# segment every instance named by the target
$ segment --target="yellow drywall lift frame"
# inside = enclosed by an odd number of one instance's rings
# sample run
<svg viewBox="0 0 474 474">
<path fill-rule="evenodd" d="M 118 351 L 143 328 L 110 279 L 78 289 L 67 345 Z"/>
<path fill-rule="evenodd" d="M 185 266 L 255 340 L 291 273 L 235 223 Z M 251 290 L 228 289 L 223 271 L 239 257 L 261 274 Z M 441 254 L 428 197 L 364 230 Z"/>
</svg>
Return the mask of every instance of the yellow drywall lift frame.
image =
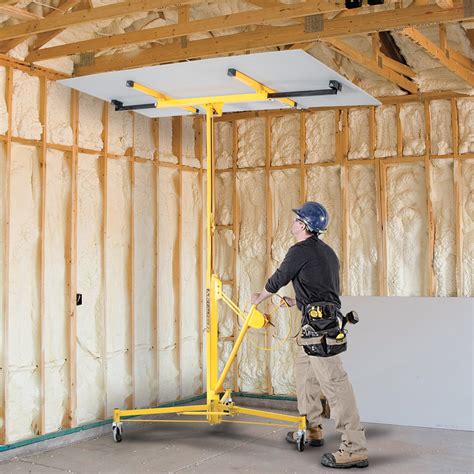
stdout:
<svg viewBox="0 0 474 474">
<path fill-rule="evenodd" d="M 336 81 L 329 81 L 329 89 L 286 92 L 277 92 L 242 73 L 234 69 L 228 69 L 228 75 L 237 79 L 255 90 L 253 93 L 213 96 L 179 99 L 173 99 L 162 93 L 132 81 L 127 81 L 127 86 L 159 100 L 155 103 L 136 105 L 126 105 L 118 101 L 112 101 L 117 111 L 153 108 L 181 108 L 198 114 L 198 106 L 204 108 L 206 116 L 207 154 L 207 225 L 206 304 L 207 404 L 159 408 L 135 409 L 127 410 L 115 409 L 113 419 L 113 437 L 116 442 L 122 441 L 123 422 L 206 422 L 210 424 L 218 424 L 222 422 L 230 422 L 297 427 L 297 451 L 304 451 L 306 423 L 305 416 L 294 416 L 236 406 L 231 397 L 231 389 L 224 389 L 223 384 L 249 327 L 259 329 L 268 323 L 267 318 L 253 304 L 247 315 L 229 298 L 222 292 L 222 282 L 214 272 L 214 261 L 213 252 L 215 228 L 215 183 L 214 135 L 213 116 L 221 116 L 224 104 L 276 100 L 294 108 L 298 105 L 289 97 L 295 97 L 337 94 L 341 89 L 341 84 Z M 218 303 L 221 299 L 235 314 L 245 321 L 220 376 L 218 372 Z M 165 414 L 204 416 L 205 420 L 187 419 L 145 419 L 125 419 L 129 417 Z M 267 419 L 277 420 L 281 423 L 232 420 L 227 419 L 238 415 L 247 415 Z"/>
</svg>

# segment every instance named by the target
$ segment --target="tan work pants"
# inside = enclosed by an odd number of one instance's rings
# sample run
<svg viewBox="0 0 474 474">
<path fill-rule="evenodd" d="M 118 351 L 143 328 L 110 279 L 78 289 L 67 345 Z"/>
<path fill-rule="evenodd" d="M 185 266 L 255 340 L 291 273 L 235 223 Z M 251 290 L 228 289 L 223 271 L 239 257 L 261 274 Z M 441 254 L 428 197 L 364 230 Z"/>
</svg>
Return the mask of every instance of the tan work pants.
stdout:
<svg viewBox="0 0 474 474">
<path fill-rule="evenodd" d="M 357 406 L 352 387 L 343 366 L 339 355 L 324 358 L 307 355 L 302 347 L 299 347 L 295 363 L 295 372 L 298 408 L 300 415 L 306 415 L 308 422 L 308 428 L 313 428 L 322 424 L 322 406 L 320 398 L 322 390 L 331 408 L 331 415 L 335 420 L 336 430 L 342 434 L 342 442 L 340 448 L 346 452 L 363 454 L 367 453 L 365 433 L 361 426 Z"/>
</svg>

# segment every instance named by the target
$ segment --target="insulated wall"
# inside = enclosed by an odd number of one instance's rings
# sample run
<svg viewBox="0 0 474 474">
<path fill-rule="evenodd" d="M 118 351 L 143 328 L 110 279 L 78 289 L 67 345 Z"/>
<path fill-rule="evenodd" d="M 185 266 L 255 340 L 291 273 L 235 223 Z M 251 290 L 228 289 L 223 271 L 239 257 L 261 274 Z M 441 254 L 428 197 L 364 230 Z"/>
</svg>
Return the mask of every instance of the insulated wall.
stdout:
<svg viewBox="0 0 474 474">
<path fill-rule="evenodd" d="M 331 224 L 322 239 L 334 248 L 341 262 L 341 286 L 343 295 L 371 296 L 473 296 L 473 140 L 472 99 L 439 99 L 434 96 L 432 101 L 412 102 L 398 98 L 388 99 L 378 108 L 354 108 L 293 113 L 277 111 L 228 115 L 216 120 L 217 190 L 217 219 L 220 226 L 216 241 L 217 271 L 229 284 L 228 290 L 244 309 L 248 309 L 251 293 L 261 291 L 267 279 L 281 262 L 293 241 L 290 232 L 293 216 L 291 209 L 308 200 L 320 201 L 328 209 Z M 233 375 L 233 389 L 260 393 L 295 394 L 292 356 L 295 346 L 291 339 L 298 331 L 299 315 L 297 311 L 276 310 L 277 297 L 271 303 L 261 305 L 264 310 L 275 313 L 272 321 L 275 326 L 264 330 L 250 330 L 239 355 L 238 373 Z M 241 321 L 227 317 L 220 331 L 221 348 L 226 347 L 240 328 Z M 292 288 L 289 284 L 279 293 L 292 296 Z M 226 354 L 222 351 L 222 364 Z"/>
<path fill-rule="evenodd" d="M 0 443 L 7 443 L 109 418 L 115 408 L 149 407 L 202 393 L 204 376 L 202 355 L 203 335 L 203 185 L 201 159 L 204 152 L 202 117 L 153 120 L 130 113 L 119 113 L 103 102 L 61 86 L 43 75 L 31 75 L 17 69 L 0 67 L 0 325 Z"/>
</svg>

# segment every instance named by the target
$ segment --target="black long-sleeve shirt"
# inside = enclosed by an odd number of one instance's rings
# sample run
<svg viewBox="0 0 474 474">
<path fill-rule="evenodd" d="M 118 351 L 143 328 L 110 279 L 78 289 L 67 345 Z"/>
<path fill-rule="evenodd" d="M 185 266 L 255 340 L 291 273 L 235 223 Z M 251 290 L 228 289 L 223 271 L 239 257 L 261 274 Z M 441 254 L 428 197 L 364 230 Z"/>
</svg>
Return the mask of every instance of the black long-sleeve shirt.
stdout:
<svg viewBox="0 0 474 474">
<path fill-rule="evenodd" d="M 265 288 L 269 293 L 275 293 L 292 281 L 294 288 L 298 308 L 302 310 L 307 304 L 324 301 L 336 304 L 340 308 L 341 304 L 339 296 L 340 292 L 339 273 L 340 266 L 338 258 L 332 248 L 317 237 L 313 236 L 290 247 L 281 265 L 267 281 Z"/>
</svg>

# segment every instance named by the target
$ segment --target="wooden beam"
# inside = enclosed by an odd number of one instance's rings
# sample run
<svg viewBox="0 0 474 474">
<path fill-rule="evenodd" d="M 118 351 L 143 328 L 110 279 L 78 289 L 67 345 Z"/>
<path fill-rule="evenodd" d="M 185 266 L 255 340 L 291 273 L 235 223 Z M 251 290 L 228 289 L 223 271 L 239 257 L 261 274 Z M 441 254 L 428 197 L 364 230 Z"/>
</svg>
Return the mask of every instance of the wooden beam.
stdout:
<svg viewBox="0 0 474 474">
<path fill-rule="evenodd" d="M 381 159 L 375 159 L 376 191 L 376 197 L 377 215 L 378 227 L 377 232 L 378 236 L 377 240 L 378 262 L 378 274 L 379 296 L 388 296 L 387 267 L 387 209 L 386 186 L 386 166 Z"/>
<path fill-rule="evenodd" d="M 17 18 L 22 20 L 27 19 L 31 20 L 31 19 L 35 20 L 42 19 L 43 17 L 30 12 L 21 8 L 9 5 L 0 5 L 0 13 L 4 13 L 9 15 L 14 18 Z"/>
<path fill-rule="evenodd" d="M 0 0 L 0 5 L 9 5 L 14 3 L 18 3 L 19 0 Z"/>
<path fill-rule="evenodd" d="M 46 338 L 45 289 L 45 264 L 46 242 L 45 236 L 46 226 L 46 194 L 47 172 L 47 151 L 46 142 L 47 110 L 47 81 L 45 77 L 40 78 L 40 120 L 43 129 L 42 134 L 42 145 L 39 151 L 39 160 L 41 168 L 41 199 L 40 210 L 41 214 L 40 221 L 40 315 L 40 361 L 39 365 L 40 381 L 40 402 L 39 425 L 39 431 L 41 435 L 45 433 L 46 419 L 45 399 L 46 387 L 45 388 L 46 378 L 45 374 L 46 366 L 45 356 Z"/>
<path fill-rule="evenodd" d="M 4 184 L 5 198 L 3 203 L 5 215 L 4 254 L 3 271 L 3 276 L 4 280 L 3 289 L 0 289 L 3 293 L 3 325 L 2 329 L 3 347 L 2 370 L 3 382 L 3 403 L 0 409 L 3 415 L 3 425 L 0 431 L 0 444 L 8 444 L 8 429 L 10 421 L 8 417 L 9 393 L 9 322 L 10 318 L 9 305 L 9 286 L 10 274 L 9 270 L 10 250 L 10 214 L 11 192 L 11 150 L 12 128 L 12 114 L 13 110 L 12 106 L 13 84 L 13 68 L 9 67 L 6 71 L 6 79 L 5 92 L 6 106 L 8 113 L 8 126 L 6 136 L 6 156 Z"/>
<path fill-rule="evenodd" d="M 422 48 L 430 55 L 439 61 L 444 66 L 453 73 L 464 80 L 473 87 L 474 85 L 474 73 L 463 66 L 459 63 L 449 58 L 443 50 L 442 50 L 425 36 L 412 27 L 401 29 L 401 33 L 410 38 L 414 42 Z"/>
<path fill-rule="evenodd" d="M 71 187 L 69 217 L 69 227 L 70 237 L 69 241 L 68 272 L 69 310 L 69 353 L 68 357 L 69 367 L 69 395 L 67 413 L 67 425 L 72 428 L 77 425 L 76 413 L 77 399 L 77 319 L 76 304 L 77 282 L 77 188 L 78 138 L 79 94 L 74 89 L 71 94 L 71 122 L 73 133 L 73 145 L 71 157 Z"/>
<path fill-rule="evenodd" d="M 98 38 L 44 49 L 30 53 L 26 60 L 32 62 L 91 51 L 97 51 L 125 45 L 175 38 L 185 38 L 189 35 L 222 29 L 240 27 L 278 20 L 301 17 L 323 11 L 332 11 L 342 7 L 326 5 L 320 2 L 307 3 L 290 5 L 282 5 L 259 10 L 249 11 L 192 21 L 186 21 L 185 6 L 180 7 L 180 23 L 171 25 Z M 188 47 L 188 41 L 184 44 L 180 43 L 177 47 L 184 48 Z"/>
<path fill-rule="evenodd" d="M 411 93 L 418 93 L 418 87 L 416 84 L 397 72 L 381 65 L 376 60 L 369 58 L 361 52 L 350 46 L 341 40 L 333 39 L 325 41 L 339 53 L 347 57 L 353 61 L 359 64 L 378 75 L 392 82 Z M 397 63 L 389 58 L 386 58 L 386 66 L 389 66 L 390 63 Z M 401 63 L 399 67 L 403 67 Z M 414 70 L 410 72 L 414 74 Z"/>
<path fill-rule="evenodd" d="M 392 11 L 386 11 L 368 14 L 364 15 L 364 21 L 355 22 L 353 17 L 343 18 L 337 18 L 325 21 L 323 31 L 306 33 L 303 25 L 299 25 L 284 27 L 265 27 L 254 32 L 223 36 L 214 38 L 189 42 L 188 47 L 183 49 L 180 45 L 171 45 L 157 46 L 141 52 L 125 53 L 108 57 L 97 58 L 94 65 L 78 67 L 74 75 L 78 76 L 113 70 L 117 70 L 137 67 L 154 64 L 160 64 L 197 58 L 210 57 L 242 51 L 263 49 L 290 44 L 311 42 L 320 39 L 333 38 L 393 29 L 435 22 L 455 21 L 464 18 L 464 9 L 462 3 L 458 0 L 455 8 L 443 10 L 433 5 L 409 7 Z"/>
<path fill-rule="evenodd" d="M 81 24 L 129 15 L 133 13 L 146 12 L 153 10 L 162 10 L 168 7 L 179 4 L 183 5 L 186 4 L 197 3 L 203 0 L 130 0 L 127 1 L 103 6 L 53 17 L 49 17 L 39 20 L 35 20 L 16 25 L 3 27 L 0 31 L 0 40 L 5 40 L 23 37 L 64 28 Z"/>
</svg>

